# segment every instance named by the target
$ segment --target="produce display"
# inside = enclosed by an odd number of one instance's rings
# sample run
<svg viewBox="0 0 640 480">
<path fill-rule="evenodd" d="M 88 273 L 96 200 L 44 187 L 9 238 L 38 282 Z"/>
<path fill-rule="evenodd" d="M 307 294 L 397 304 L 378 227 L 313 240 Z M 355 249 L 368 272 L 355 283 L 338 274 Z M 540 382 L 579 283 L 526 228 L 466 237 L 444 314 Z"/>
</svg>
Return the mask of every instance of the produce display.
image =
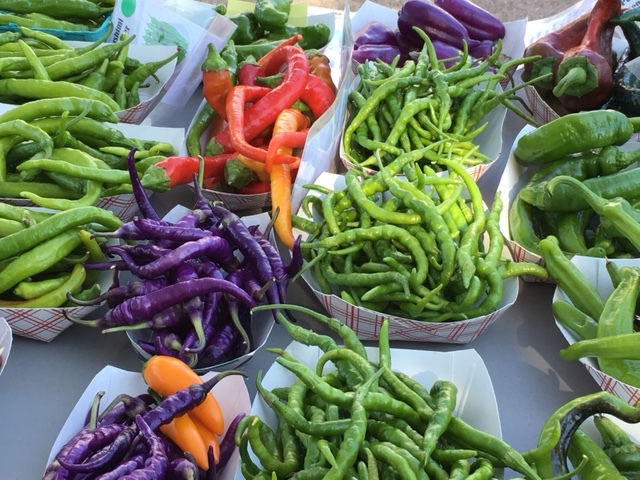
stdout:
<svg viewBox="0 0 640 480">
<path fill-rule="evenodd" d="M 148 328 L 153 331 L 150 341 L 137 341 L 140 348 L 150 355 L 174 356 L 194 368 L 212 367 L 253 350 L 251 307 L 265 301 L 274 304 L 285 303 L 288 280 L 296 274 L 301 262 L 300 252 L 287 264 L 257 225 L 245 225 L 240 217 L 219 204 L 211 204 L 201 196 L 197 198 L 193 209 L 175 222 L 161 220 L 151 205 L 135 174 L 134 153 L 129 155 L 129 163 L 141 216 L 121 225 L 106 236 L 128 242 L 105 247 L 105 255 L 116 258 L 84 263 L 87 269 L 100 271 L 107 270 L 115 272 L 114 286 L 98 297 L 84 301 L 70 294 L 69 301 L 81 305 L 94 305 L 106 302 L 109 308 L 103 316 L 94 320 L 71 319 L 77 323 L 102 328 L 104 333 Z M 129 272 L 139 280 L 124 284 L 118 278 L 124 272 Z"/>
<path fill-rule="evenodd" d="M 637 202 L 638 116 L 621 105 L 631 104 L 635 58 L 638 11 L 623 0 L 586 0 L 548 29 L 530 32 L 525 20 L 515 28 L 467 0 L 406 0 L 398 11 L 394 28 L 368 16 L 354 36 L 346 23 L 299 26 L 291 0 L 260 0 L 250 5 L 211 5 L 221 30 L 210 32 L 217 40 L 149 62 L 129 57 L 141 33 L 113 21 L 120 40 L 108 44 L 108 34 L 79 47 L 57 33 L 79 18 L 82 28 L 98 27 L 118 7 L 128 17 L 132 4 L 70 0 L 57 9 L 47 0 L 22 2 L 12 11 L 0 2 L 0 75 L 0 314 L 19 338 L 11 352 L 30 347 L 39 368 L 10 361 L 1 378 L 12 379 L 8 429 L 22 422 L 14 443 L 34 440 L 29 462 L 44 461 L 38 448 L 60 432 L 39 475 L 44 479 L 117 478 L 199 479 L 380 478 L 488 479 L 639 478 L 640 420 L 636 316 L 640 294 L 640 211 Z M 479 350 L 510 349 L 521 357 L 498 358 L 505 378 L 524 373 L 512 390 L 553 392 L 540 406 L 552 412 L 539 426 L 523 425 L 523 431 L 540 433 L 519 446 L 501 437 L 498 407 L 505 413 L 505 398 L 496 398 L 482 358 L 475 352 L 449 374 L 426 361 L 417 349 L 448 351 L 486 331 Z M 550 309 L 569 345 L 545 350 L 525 336 L 538 325 L 492 324 L 516 302 L 523 277 L 557 285 Z M 202 86 L 170 121 L 181 124 L 182 144 L 164 131 L 167 115 L 154 115 L 152 102 L 138 109 L 140 91 L 178 57 L 201 68 Z M 36 439 L 24 411 L 34 400 L 13 393 L 16 382 L 42 381 L 43 400 L 63 409 L 85 378 L 72 373 L 91 372 L 96 362 L 112 373 L 96 375 L 60 430 L 57 412 Z M 507 113 L 524 127 L 508 156 L 520 173 L 492 193 L 491 178 L 474 173 L 500 169 L 502 117 Z M 581 362 L 596 381 L 591 388 L 557 374 L 556 366 Z M 71 325 L 74 333 L 55 342 L 64 346 L 80 329 L 87 340 L 51 355 L 32 339 L 49 343 Z M 123 220 L 104 199 L 131 196 L 139 213 Z M 147 135 L 130 135 L 123 110 L 140 111 Z M 292 290 L 309 288 L 330 315 L 309 307 Z M 546 330 L 553 319 L 539 317 L 534 301 L 526 315 Z M 395 361 L 394 341 L 411 341 L 402 361 Z M 63 354 L 68 365 L 64 381 L 52 374 Z M 493 429 L 479 407 L 495 407 Z M 105 358 L 134 368 L 132 373 L 102 363 Z M 535 103 L 531 90 L 554 101 Z M 555 391 L 526 381 L 551 381 Z M 471 392 L 463 378 L 484 384 Z M 29 422 L 40 417 L 42 409 L 31 408 Z M 226 204 L 224 195 L 238 197 L 238 203 Z M 467 403 L 479 389 L 486 397 Z M 254 194 L 262 203 L 241 203 Z M 216 36 L 232 24 L 223 42 Z M 261 211 L 255 218 L 242 205 Z M 249 406 L 247 386 L 256 396 Z M 217 388 L 234 381 L 233 390 Z"/>
</svg>

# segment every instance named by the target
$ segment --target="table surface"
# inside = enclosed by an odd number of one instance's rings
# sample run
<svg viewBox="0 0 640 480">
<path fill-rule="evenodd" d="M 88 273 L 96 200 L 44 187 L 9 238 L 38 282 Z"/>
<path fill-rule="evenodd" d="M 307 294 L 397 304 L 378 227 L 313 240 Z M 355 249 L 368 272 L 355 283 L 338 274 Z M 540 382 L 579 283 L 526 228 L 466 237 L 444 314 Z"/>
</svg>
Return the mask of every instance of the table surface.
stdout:
<svg viewBox="0 0 640 480">
<path fill-rule="evenodd" d="M 124 333 L 103 334 L 97 329 L 77 325 L 69 328 L 49 344 L 20 337 L 14 337 L 11 355 L 0 379 L 0 477 L 4 480 L 29 480 L 40 478 L 46 465 L 50 450 L 61 428 L 78 399 L 94 376 L 107 364 L 130 371 L 139 371 L 141 364 Z M 551 311 L 552 285 L 521 282 L 519 295 L 514 305 L 470 344 L 462 345 L 404 342 L 391 342 L 394 347 L 447 351 L 474 348 L 482 358 L 491 378 L 499 410 L 503 438 L 514 447 L 522 451 L 532 448 L 545 421 L 558 407 L 578 396 L 598 391 L 598 386 L 579 361 L 567 362 L 561 359 L 558 353 L 567 343 L 555 325 Z M 508 111 L 503 134 L 502 154 L 478 182 L 486 198 L 492 198 L 507 160 L 511 143 L 524 124 L 520 118 Z M 247 363 L 241 367 L 249 376 L 247 386 L 252 399 L 256 391 L 253 381 L 258 371 L 266 371 L 274 361 L 274 355 L 263 348 Z M 188 206 L 192 200 L 192 192 L 186 188 L 179 188 L 163 194 L 153 194 L 152 201 L 160 213 L 165 214 L 176 202 Z M 290 285 L 289 300 L 320 311 L 325 310 L 303 280 Z M 285 347 L 292 341 L 280 325 L 275 325 L 266 343 L 268 347 Z M 303 326 L 319 327 L 300 314 L 293 314 Z"/>
</svg>

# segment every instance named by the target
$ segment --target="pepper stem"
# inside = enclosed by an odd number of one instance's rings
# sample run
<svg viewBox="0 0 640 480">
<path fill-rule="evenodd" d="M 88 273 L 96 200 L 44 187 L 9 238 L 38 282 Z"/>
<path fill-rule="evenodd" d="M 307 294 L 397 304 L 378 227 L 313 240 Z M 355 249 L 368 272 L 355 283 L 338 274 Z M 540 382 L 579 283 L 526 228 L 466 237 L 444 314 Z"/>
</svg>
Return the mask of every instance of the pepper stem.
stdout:
<svg viewBox="0 0 640 480">
<path fill-rule="evenodd" d="M 576 56 L 562 62 L 559 67 L 558 72 L 558 79 L 552 93 L 557 97 L 564 95 L 570 95 L 579 97 L 592 91 L 598 87 L 598 73 L 596 67 L 588 61 L 586 57 L 580 56 Z"/>
</svg>

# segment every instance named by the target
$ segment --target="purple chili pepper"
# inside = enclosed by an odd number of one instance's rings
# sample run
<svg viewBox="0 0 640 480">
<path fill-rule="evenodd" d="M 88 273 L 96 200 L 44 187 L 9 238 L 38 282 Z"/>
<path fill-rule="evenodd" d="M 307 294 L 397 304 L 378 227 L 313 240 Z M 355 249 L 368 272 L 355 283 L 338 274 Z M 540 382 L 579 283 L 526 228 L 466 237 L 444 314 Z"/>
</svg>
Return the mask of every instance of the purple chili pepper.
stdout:
<svg viewBox="0 0 640 480">
<path fill-rule="evenodd" d="M 135 470 L 120 478 L 130 480 L 138 479 L 142 480 L 157 479 L 159 480 L 166 478 L 169 467 L 169 461 L 163 443 L 146 422 L 142 416 L 138 415 L 135 420 L 137 425 L 150 448 L 150 455 L 145 459 L 143 467 Z"/>
<path fill-rule="evenodd" d="M 199 470 L 197 465 L 192 461 L 188 459 L 183 457 L 179 457 L 172 460 L 170 464 L 169 470 L 172 479 L 179 480 L 199 480 Z"/>
<path fill-rule="evenodd" d="M 203 256 L 210 258 L 226 268 L 232 268 L 237 264 L 237 260 L 229 243 L 224 238 L 215 236 L 210 236 L 195 240 L 186 242 L 163 256 L 147 264 L 143 265 L 137 264 L 129 253 L 120 252 L 122 260 L 127 264 L 129 271 L 141 278 L 154 278 L 163 275 L 169 270 L 175 268 L 187 260 Z"/>
<path fill-rule="evenodd" d="M 118 260 L 113 261 L 91 262 L 84 262 L 83 264 L 87 270 L 108 270 L 127 271 L 128 268 L 125 262 Z"/>
<path fill-rule="evenodd" d="M 242 253 L 246 260 L 255 265 L 259 280 L 264 285 L 271 281 L 274 277 L 273 271 L 268 258 L 262 247 L 259 243 L 253 236 L 247 227 L 237 215 L 215 202 L 212 206 L 213 213 L 219 218 L 221 225 L 229 236 L 232 242 L 238 250 Z M 279 304 L 279 299 L 278 290 L 276 285 L 272 285 L 265 293 L 270 304 Z"/>
<path fill-rule="evenodd" d="M 236 285 L 226 280 L 210 278 L 200 278 L 187 282 L 167 286 L 143 296 L 134 297 L 124 301 L 110 310 L 101 318 L 94 320 L 75 319 L 71 316 L 67 317 L 75 322 L 90 326 L 103 327 L 107 328 L 139 324 L 140 319 L 150 318 L 159 313 L 194 296 L 206 294 L 212 291 L 226 293 L 234 296 L 253 307 L 255 303 L 248 294 Z"/>
<path fill-rule="evenodd" d="M 75 299 L 71 294 L 66 295 L 68 299 L 79 305 L 96 305 L 105 301 L 116 302 L 118 303 L 132 297 L 144 295 L 163 287 L 167 286 L 168 282 L 164 277 L 153 279 L 148 279 L 140 281 L 135 281 L 125 285 L 111 288 L 101 295 L 92 300 L 83 301 Z"/>
<path fill-rule="evenodd" d="M 138 149 L 134 147 L 129 153 L 127 157 L 127 166 L 132 186 L 133 194 L 139 209 L 143 217 L 160 221 L 160 218 L 151 203 L 140 181 L 139 176 L 135 167 L 135 153 Z"/>
<path fill-rule="evenodd" d="M 469 52 L 471 56 L 477 59 L 485 59 L 491 56 L 494 50 L 495 43 L 491 40 L 483 40 L 478 46 L 470 50 Z"/>
<path fill-rule="evenodd" d="M 216 465 L 218 469 L 222 469 L 226 465 L 236 448 L 236 446 L 234 438 L 237 427 L 240 422 L 246 415 L 243 411 L 233 418 L 227 429 L 219 445 L 220 447 L 219 459 L 217 465 Z"/>
<path fill-rule="evenodd" d="M 227 321 L 216 331 L 210 343 L 201 354 L 199 358 L 200 363 L 207 366 L 214 365 L 222 362 L 232 352 L 235 345 L 241 337 L 237 329 L 233 323 Z"/>
<path fill-rule="evenodd" d="M 201 337 L 195 329 L 190 330 L 186 335 L 183 344 L 184 352 L 189 354 L 198 353 L 203 350 L 208 343 L 217 328 L 217 311 L 222 294 L 213 292 L 206 295 L 204 301 L 204 307 L 202 313 L 202 335 Z M 221 271 L 215 263 L 208 261 L 197 264 L 196 269 L 199 276 L 205 278 L 211 278 L 224 279 L 238 285 L 238 282 L 233 281 L 233 276 L 225 278 Z"/>
<path fill-rule="evenodd" d="M 160 354 L 156 349 L 154 342 L 150 342 L 142 340 L 138 340 L 137 345 L 146 353 L 151 356 L 158 355 Z"/>
<path fill-rule="evenodd" d="M 134 245 L 126 244 L 114 245 L 106 247 L 105 253 L 111 256 L 116 255 L 120 255 L 122 251 L 135 258 L 137 264 L 147 264 L 164 256 L 172 251 L 171 249 L 163 248 L 153 244 L 145 243 L 132 244 Z"/>
<path fill-rule="evenodd" d="M 95 476 L 95 480 L 118 480 L 122 478 L 126 475 L 144 466 L 145 460 L 145 455 L 141 454 L 137 454 L 132 456 L 128 459 L 124 461 L 112 470 L 96 477 Z"/>
<path fill-rule="evenodd" d="M 182 225 L 170 224 L 165 224 L 148 219 L 134 218 L 133 222 L 138 229 L 151 236 L 151 238 L 161 240 L 168 240 L 172 242 L 182 242 L 194 240 L 212 235 L 211 231 L 202 229 L 198 226 L 190 227 Z M 198 225 L 200 223 L 198 219 Z"/>
<path fill-rule="evenodd" d="M 291 259 L 289 263 L 286 267 L 286 273 L 289 278 L 293 278 L 299 273 L 303 266 L 304 262 L 304 258 L 302 252 L 301 245 L 301 241 L 302 237 L 300 235 L 295 239 L 291 255 Z"/>
<path fill-rule="evenodd" d="M 126 222 L 121 225 L 115 230 L 111 232 L 102 232 L 94 235 L 97 236 L 112 238 L 117 238 L 125 240 L 150 240 L 154 238 L 138 229 L 133 222 Z"/>
<path fill-rule="evenodd" d="M 202 403 L 205 399 L 209 391 L 224 378 L 231 375 L 241 375 L 246 378 L 246 373 L 238 370 L 227 370 L 216 375 L 200 384 L 194 384 L 185 389 L 177 391 L 176 393 L 164 397 L 159 404 L 144 414 L 144 419 L 152 430 L 156 430 L 162 425 L 171 421 L 174 417 L 182 415 Z"/>
<path fill-rule="evenodd" d="M 83 462 L 98 450 L 113 443 L 116 438 L 127 428 L 122 424 L 107 424 L 91 429 L 83 429 L 80 434 L 75 436 L 72 446 L 68 449 L 62 449 L 66 451 L 64 455 L 59 452 L 55 459 L 60 465 L 56 478 L 60 480 L 65 480 L 70 478 L 73 469 L 77 467 L 83 468 Z"/>
</svg>

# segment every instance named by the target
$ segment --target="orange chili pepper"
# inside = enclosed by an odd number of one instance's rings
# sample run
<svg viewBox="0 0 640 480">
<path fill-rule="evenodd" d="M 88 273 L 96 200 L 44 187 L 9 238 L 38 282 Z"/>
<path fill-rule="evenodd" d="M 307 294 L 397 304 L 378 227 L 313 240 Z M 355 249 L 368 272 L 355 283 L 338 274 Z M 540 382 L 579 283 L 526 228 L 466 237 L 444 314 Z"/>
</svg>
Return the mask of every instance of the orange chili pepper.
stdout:
<svg viewBox="0 0 640 480">
<path fill-rule="evenodd" d="M 159 427 L 160 431 L 170 439 L 183 451 L 191 454 L 199 467 L 208 470 L 209 466 L 208 455 L 207 457 L 208 446 L 205 442 L 196 426 L 188 414 L 186 414 L 175 418 L 170 422 Z"/>
<path fill-rule="evenodd" d="M 209 448 L 213 448 L 213 453 L 216 465 L 219 461 L 220 453 L 220 448 L 219 441 L 216 435 L 204 425 L 202 423 L 197 417 L 187 414 L 190 418 L 194 425 L 198 431 L 200 436 L 203 440 L 206 451 L 208 452 Z"/>
<path fill-rule="evenodd" d="M 203 80 L 203 96 L 215 111 L 222 119 L 226 120 L 225 103 L 227 95 L 233 85 L 232 75 L 228 68 L 227 64 L 214 45 L 211 42 L 208 46 L 208 54 L 201 68 Z"/>
<path fill-rule="evenodd" d="M 293 235 L 291 219 L 291 190 L 292 178 L 290 165 L 284 163 L 271 165 L 271 186 L 272 214 L 276 217 L 274 221 L 274 230 L 283 244 L 292 251 L 295 239 Z M 296 132 L 309 127 L 309 119 L 297 109 L 285 109 L 279 115 L 274 125 L 273 134 L 274 138 L 280 134 Z M 289 146 L 280 146 L 275 153 L 282 155 L 292 153 L 293 148 Z"/>
<path fill-rule="evenodd" d="M 299 131 L 289 132 L 280 132 L 271 138 L 267 152 L 267 160 L 265 163 L 265 171 L 270 173 L 271 169 L 274 164 L 289 164 L 290 168 L 297 168 L 299 164 L 299 157 L 288 155 L 282 155 L 277 153 L 281 147 L 290 147 L 291 149 L 304 147 L 308 134 L 310 128 L 305 128 Z M 291 157 L 298 160 L 291 161 Z"/>
<path fill-rule="evenodd" d="M 173 394 L 194 384 L 203 382 L 199 375 L 194 372 L 187 364 L 174 357 L 162 355 L 154 355 L 143 365 L 142 372 L 143 378 L 149 387 L 160 395 L 165 396 Z M 210 391 L 205 398 L 204 402 L 192 409 L 190 415 L 195 416 L 215 434 L 220 436 L 224 431 L 224 418 L 222 410 L 214 395 Z"/>
</svg>

